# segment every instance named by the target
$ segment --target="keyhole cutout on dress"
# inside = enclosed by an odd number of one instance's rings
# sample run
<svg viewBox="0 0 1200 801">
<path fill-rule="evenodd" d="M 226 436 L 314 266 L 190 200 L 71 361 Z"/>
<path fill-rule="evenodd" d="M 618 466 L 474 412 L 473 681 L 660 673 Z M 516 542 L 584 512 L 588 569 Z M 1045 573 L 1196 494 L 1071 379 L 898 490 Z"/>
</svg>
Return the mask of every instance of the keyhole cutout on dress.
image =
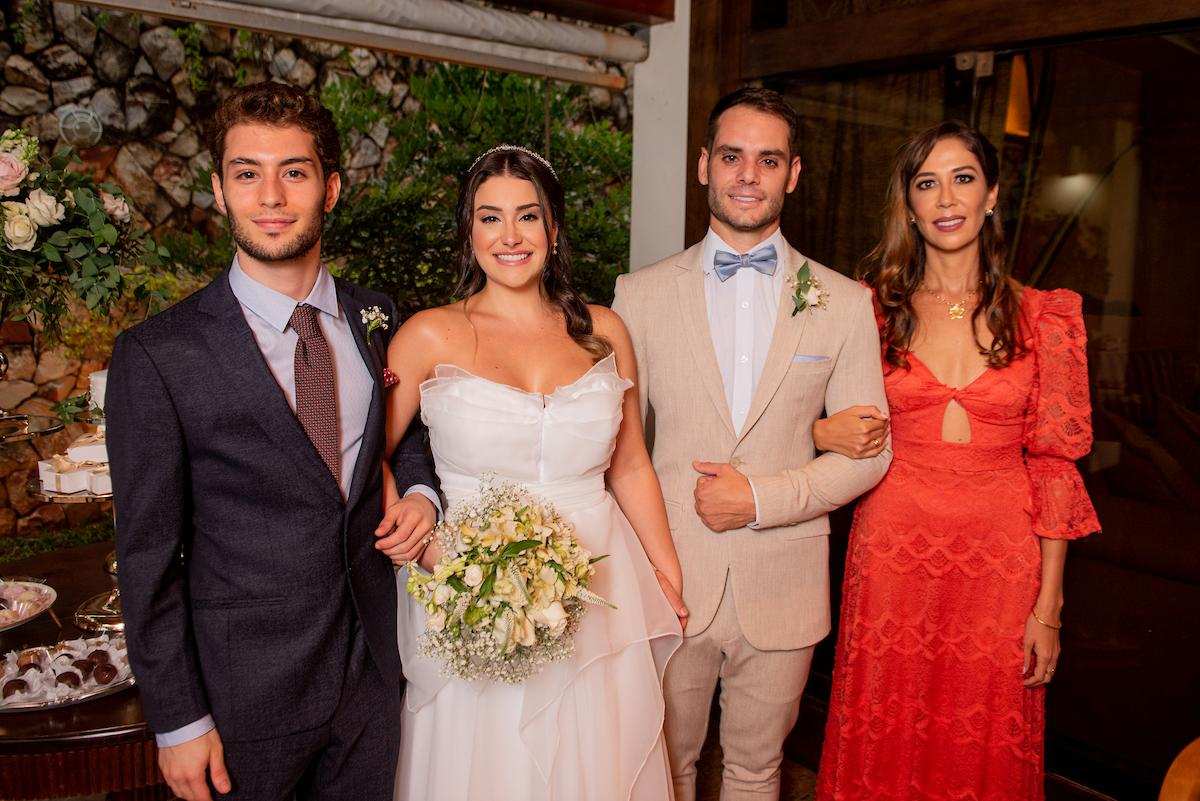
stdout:
<svg viewBox="0 0 1200 801">
<path fill-rule="evenodd" d="M 962 444 L 972 442 L 972 428 L 969 415 L 963 406 L 954 397 L 947 402 L 943 415 L 941 436 L 943 441 L 951 443 Z"/>
</svg>

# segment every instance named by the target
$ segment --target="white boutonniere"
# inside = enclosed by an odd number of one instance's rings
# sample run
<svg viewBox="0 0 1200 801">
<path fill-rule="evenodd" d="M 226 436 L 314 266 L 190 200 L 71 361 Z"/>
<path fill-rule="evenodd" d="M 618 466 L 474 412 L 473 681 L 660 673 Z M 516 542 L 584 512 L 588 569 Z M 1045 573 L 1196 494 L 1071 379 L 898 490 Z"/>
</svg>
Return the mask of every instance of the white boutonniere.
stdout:
<svg viewBox="0 0 1200 801">
<path fill-rule="evenodd" d="M 381 328 L 387 331 L 389 320 L 388 316 L 384 314 L 379 306 L 375 306 L 362 310 L 361 315 L 362 324 L 366 326 L 366 333 L 369 335 L 374 331 Z"/>
<path fill-rule="evenodd" d="M 796 273 L 787 280 L 793 291 L 792 298 L 794 303 L 793 316 L 810 307 L 823 309 L 827 306 L 828 294 L 819 280 L 813 276 L 809 262 L 806 260 Z"/>
</svg>

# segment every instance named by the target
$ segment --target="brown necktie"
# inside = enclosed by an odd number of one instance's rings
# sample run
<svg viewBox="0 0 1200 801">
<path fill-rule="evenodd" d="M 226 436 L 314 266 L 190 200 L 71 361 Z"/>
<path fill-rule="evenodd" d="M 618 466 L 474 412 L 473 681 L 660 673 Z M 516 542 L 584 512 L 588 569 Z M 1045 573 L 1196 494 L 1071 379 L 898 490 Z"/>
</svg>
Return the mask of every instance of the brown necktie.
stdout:
<svg viewBox="0 0 1200 801">
<path fill-rule="evenodd" d="M 296 394 L 296 413 L 303 428 L 336 480 L 340 483 L 341 457 L 339 420 L 338 419 L 334 368 L 330 349 L 319 324 L 317 308 L 307 304 L 298 304 L 289 322 L 298 335 L 294 359 L 294 375 Z"/>
</svg>

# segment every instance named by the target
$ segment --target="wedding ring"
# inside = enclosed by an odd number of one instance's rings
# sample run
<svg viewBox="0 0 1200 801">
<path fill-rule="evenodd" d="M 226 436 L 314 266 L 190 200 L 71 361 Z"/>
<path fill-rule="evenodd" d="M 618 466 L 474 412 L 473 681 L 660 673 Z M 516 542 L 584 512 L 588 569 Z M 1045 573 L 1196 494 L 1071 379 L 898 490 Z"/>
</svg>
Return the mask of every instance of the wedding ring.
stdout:
<svg viewBox="0 0 1200 801">
<path fill-rule="evenodd" d="M 877 447 L 880 443 L 880 439 L 876 438 L 871 443 L 873 447 Z"/>
</svg>

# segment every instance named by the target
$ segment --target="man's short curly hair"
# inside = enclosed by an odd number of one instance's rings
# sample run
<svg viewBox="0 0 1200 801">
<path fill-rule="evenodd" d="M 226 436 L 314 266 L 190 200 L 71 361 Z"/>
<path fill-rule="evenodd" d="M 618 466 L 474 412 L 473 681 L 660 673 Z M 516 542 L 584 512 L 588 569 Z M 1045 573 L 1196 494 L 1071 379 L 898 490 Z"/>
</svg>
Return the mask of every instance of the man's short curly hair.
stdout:
<svg viewBox="0 0 1200 801">
<path fill-rule="evenodd" d="M 332 115 L 315 96 L 296 87 L 275 82 L 261 82 L 237 89 L 219 105 L 206 130 L 209 149 L 218 178 L 222 174 L 226 140 L 229 130 L 238 124 L 255 123 L 277 127 L 299 127 L 312 136 L 322 171 L 326 177 L 340 169 L 341 146 L 336 125 Z"/>
</svg>

